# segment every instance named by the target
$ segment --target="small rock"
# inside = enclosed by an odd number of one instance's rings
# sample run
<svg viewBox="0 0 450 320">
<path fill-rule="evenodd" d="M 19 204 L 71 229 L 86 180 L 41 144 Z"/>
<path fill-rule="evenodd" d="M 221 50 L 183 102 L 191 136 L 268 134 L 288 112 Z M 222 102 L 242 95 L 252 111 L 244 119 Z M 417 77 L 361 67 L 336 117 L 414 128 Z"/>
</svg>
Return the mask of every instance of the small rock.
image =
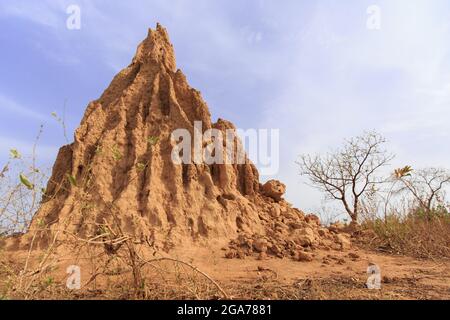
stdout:
<svg viewBox="0 0 450 320">
<path fill-rule="evenodd" d="M 237 252 L 234 250 L 229 250 L 229 251 L 225 253 L 225 258 L 229 259 L 233 259 L 237 257 Z"/>
<path fill-rule="evenodd" d="M 270 210 L 270 215 L 274 218 L 278 218 L 281 214 L 281 210 L 278 204 L 273 204 L 272 208 Z"/>
<path fill-rule="evenodd" d="M 267 250 L 267 248 L 268 242 L 266 240 L 262 239 L 258 239 L 253 242 L 253 247 L 256 252 L 260 253 L 264 252 L 264 254 Z"/>
<path fill-rule="evenodd" d="M 300 229 L 295 231 L 294 240 L 296 243 L 304 247 L 306 247 L 310 246 L 314 244 L 316 240 L 315 237 L 314 232 L 311 228 L 307 227 L 306 228 Z"/>
<path fill-rule="evenodd" d="M 345 231 L 346 227 L 343 223 L 339 222 L 337 222 L 333 224 L 328 228 L 331 232 L 337 233 L 340 233 Z"/>
<path fill-rule="evenodd" d="M 269 250 L 269 251 L 275 255 L 277 255 L 281 253 L 282 252 L 279 246 L 275 245 L 274 245 L 270 247 Z"/>
<path fill-rule="evenodd" d="M 297 230 L 303 228 L 303 224 L 298 222 L 291 222 L 290 224 L 289 222 L 289 227 L 294 230 Z"/>
<path fill-rule="evenodd" d="M 320 228 L 318 231 L 318 233 L 321 237 L 325 237 L 329 234 L 329 230 L 324 228 Z"/>
<path fill-rule="evenodd" d="M 288 210 L 284 212 L 282 212 L 282 216 L 288 220 L 289 221 L 299 221 L 298 217 L 297 217 L 296 213 L 289 210 Z"/>
<path fill-rule="evenodd" d="M 306 235 L 301 235 L 296 238 L 296 242 L 301 246 L 303 247 L 307 247 L 311 246 L 314 240 L 314 238 L 310 236 Z"/>
<path fill-rule="evenodd" d="M 301 231 L 302 234 L 307 235 L 313 237 L 314 237 L 314 232 L 312 228 L 308 227 L 304 228 Z"/>
<path fill-rule="evenodd" d="M 237 253 L 237 258 L 241 259 L 245 259 L 245 255 L 246 256 L 244 252 L 242 250 L 238 250 Z"/>
<path fill-rule="evenodd" d="M 268 269 L 266 267 L 259 265 L 257 267 L 257 271 L 260 272 L 265 271 Z"/>
<path fill-rule="evenodd" d="M 354 259 L 359 259 L 360 257 L 357 253 L 353 252 L 351 252 L 347 255 L 351 258 Z"/>
<path fill-rule="evenodd" d="M 351 242 L 348 235 L 340 233 L 335 235 L 335 240 L 340 246 L 340 250 L 346 250 L 350 249 L 351 245 Z"/>
<path fill-rule="evenodd" d="M 313 255 L 311 253 L 300 251 L 298 251 L 295 256 L 295 257 L 297 261 L 305 262 L 309 262 L 313 261 Z"/>
<path fill-rule="evenodd" d="M 282 183 L 280 181 L 274 180 L 270 180 L 262 186 L 262 193 L 278 202 L 282 200 L 282 196 L 285 194 L 286 190 L 286 186 Z"/>
<path fill-rule="evenodd" d="M 285 223 L 278 221 L 275 224 L 275 228 L 286 229 L 284 230 L 289 230 L 289 228 Z"/>
<path fill-rule="evenodd" d="M 314 224 L 319 226 L 320 225 L 320 221 L 319 217 L 315 216 L 317 215 L 310 214 L 306 216 L 305 219 L 308 224 Z"/>
<path fill-rule="evenodd" d="M 267 254 L 265 252 L 261 252 L 261 254 L 260 252 L 257 259 L 260 260 L 266 260 L 267 258 Z"/>
<path fill-rule="evenodd" d="M 240 246 L 245 246 L 251 248 L 252 246 L 252 239 L 248 236 L 244 234 L 245 235 L 239 235 L 237 239 L 238 242 Z"/>
</svg>

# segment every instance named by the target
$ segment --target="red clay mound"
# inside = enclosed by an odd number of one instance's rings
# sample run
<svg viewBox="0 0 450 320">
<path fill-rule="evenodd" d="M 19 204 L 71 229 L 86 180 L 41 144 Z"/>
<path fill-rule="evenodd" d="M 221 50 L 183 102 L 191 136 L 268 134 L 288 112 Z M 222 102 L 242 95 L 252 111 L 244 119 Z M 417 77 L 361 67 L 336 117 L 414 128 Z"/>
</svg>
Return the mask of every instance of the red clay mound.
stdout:
<svg viewBox="0 0 450 320">
<path fill-rule="evenodd" d="M 183 73 L 176 68 L 174 52 L 166 30 L 158 25 L 139 46 L 131 64 L 117 75 L 101 97 L 89 104 L 80 126 L 76 131 L 74 143 L 60 149 L 41 208 L 34 217 L 28 234 L 8 241 L 8 248 L 13 250 L 29 248 L 32 241 L 34 247 L 42 249 L 54 241 L 62 242 L 67 235 L 89 240 L 100 235 L 104 226 L 116 224 L 124 234 L 169 251 L 174 247 L 230 243 L 226 256 L 230 258 L 256 254 L 282 257 L 289 255 L 301 260 L 310 260 L 308 251 L 321 247 L 341 249 L 349 245 L 348 237 L 321 227 L 317 217 L 305 215 L 282 199 L 286 187 L 276 180 L 260 186 L 257 168 L 247 160 L 245 164 L 175 164 L 170 157 L 175 143 L 171 137 L 173 130 L 185 128 L 194 136 L 194 121 L 202 121 L 202 131 L 214 128 L 224 131 L 235 127 L 224 119 L 212 124 L 209 111 L 199 92 L 189 86 Z"/>
</svg>

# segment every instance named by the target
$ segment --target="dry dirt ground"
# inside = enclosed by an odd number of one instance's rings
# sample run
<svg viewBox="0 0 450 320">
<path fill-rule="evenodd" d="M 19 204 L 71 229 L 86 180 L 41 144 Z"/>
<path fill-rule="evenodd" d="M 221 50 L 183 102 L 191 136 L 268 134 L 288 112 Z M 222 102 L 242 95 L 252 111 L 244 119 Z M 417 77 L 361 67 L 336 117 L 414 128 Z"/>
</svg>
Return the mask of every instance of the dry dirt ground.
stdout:
<svg viewBox="0 0 450 320">
<path fill-rule="evenodd" d="M 325 251 L 315 252 L 316 256 L 313 262 L 299 262 L 288 259 L 276 259 L 260 260 L 249 258 L 242 260 L 231 260 L 223 259 L 220 252 L 205 252 L 201 254 L 197 252 L 192 262 L 222 284 L 231 295 L 236 298 L 293 299 L 450 299 L 450 263 L 446 261 L 427 261 L 401 256 L 386 255 L 359 249 L 355 249 L 349 252 Z M 381 290 L 370 290 L 366 288 L 367 274 L 367 269 L 370 262 L 378 265 L 381 270 L 382 281 Z"/>
<path fill-rule="evenodd" d="M 419 260 L 409 257 L 388 255 L 362 249 L 354 249 L 345 252 L 333 251 L 315 251 L 313 262 L 300 262 L 287 259 L 270 258 L 265 260 L 249 257 L 242 259 L 225 259 L 223 250 L 201 249 L 185 250 L 181 252 L 173 252 L 170 256 L 194 265 L 218 283 L 231 299 L 287 299 L 291 300 L 344 299 L 384 299 L 393 300 L 416 299 L 450 299 L 450 261 Z M 189 292 L 195 286 L 200 293 L 200 285 L 190 278 L 191 284 L 173 291 L 168 290 L 167 283 L 163 283 L 158 276 L 148 276 L 154 280 L 149 288 L 153 293 L 147 298 L 154 299 L 196 299 L 221 299 L 220 295 L 206 295 Z M 82 294 L 68 295 L 42 288 L 49 292 L 28 297 L 34 299 L 130 299 L 134 298 L 124 293 L 124 288 L 118 288 L 119 294 L 111 295 L 101 290 L 92 290 Z M 366 286 L 368 264 L 377 264 L 381 270 L 382 282 L 380 290 L 369 290 Z M 63 272 L 72 261 L 63 259 L 57 269 L 62 272 L 51 281 L 65 283 Z M 167 265 L 159 267 L 165 273 L 169 273 L 172 266 Z M 86 270 L 87 266 L 82 266 L 82 270 Z M 8 300 L 15 297 L 9 295 Z M 84 282 L 87 276 L 83 275 Z"/>
</svg>

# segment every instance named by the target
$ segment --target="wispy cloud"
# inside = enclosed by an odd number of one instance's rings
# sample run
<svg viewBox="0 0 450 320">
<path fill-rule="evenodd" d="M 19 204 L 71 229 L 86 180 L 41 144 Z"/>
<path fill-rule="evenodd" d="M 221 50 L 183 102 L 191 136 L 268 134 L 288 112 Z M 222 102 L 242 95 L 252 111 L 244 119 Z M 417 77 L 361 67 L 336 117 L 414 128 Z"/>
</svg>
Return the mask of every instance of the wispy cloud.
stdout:
<svg viewBox="0 0 450 320">
<path fill-rule="evenodd" d="M 19 117 L 24 117 L 32 119 L 39 121 L 47 121 L 51 118 L 46 115 L 32 109 L 24 106 L 17 102 L 7 97 L 0 93 L 0 109 L 2 112 L 6 112 Z"/>
<path fill-rule="evenodd" d="M 15 0 L 17 1 L 2 2 L 0 5 L 0 16 L 15 17 L 21 19 L 27 20 L 39 25 L 52 28 L 58 28 L 66 20 L 57 12 L 60 11 L 64 12 L 63 1 L 58 0 L 50 1 L 33 1 Z"/>
</svg>

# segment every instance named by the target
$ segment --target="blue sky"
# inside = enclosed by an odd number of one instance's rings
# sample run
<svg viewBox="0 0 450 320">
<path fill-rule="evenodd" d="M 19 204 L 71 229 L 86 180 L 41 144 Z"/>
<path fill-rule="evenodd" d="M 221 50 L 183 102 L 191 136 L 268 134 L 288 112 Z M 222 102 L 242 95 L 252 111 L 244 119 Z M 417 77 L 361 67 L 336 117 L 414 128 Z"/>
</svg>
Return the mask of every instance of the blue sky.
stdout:
<svg viewBox="0 0 450 320">
<path fill-rule="evenodd" d="M 45 127 L 38 151 L 41 162 L 51 166 L 58 149 L 65 141 L 60 128 L 50 115 L 54 111 L 61 115 L 66 100 L 66 119 L 70 136 L 77 126 L 89 101 L 98 98 L 118 71 L 129 64 L 139 42 L 147 35 L 147 29 L 160 22 L 168 29 L 177 54 L 178 65 L 186 74 L 191 85 L 201 91 L 215 119 L 219 117 L 232 121 L 240 128 L 279 128 L 281 137 L 281 168 L 277 177 L 288 185 L 287 199 L 297 206 L 312 211 L 320 207 L 321 195 L 304 185 L 294 161 L 300 153 L 322 152 L 340 144 L 344 138 L 359 134 L 364 130 L 376 129 L 388 138 L 390 149 L 398 155 L 393 165 L 432 166 L 449 166 L 450 72 L 450 2 L 446 0 L 398 0 L 298 1 L 252 0 L 247 1 L 197 0 L 134 0 L 130 1 L 106 0 L 77 1 L 73 0 L 2 0 L 0 4 L 0 164 L 7 160 L 9 148 L 16 147 L 24 153 L 29 151 L 42 122 Z M 81 30 L 66 29 L 66 8 L 73 3 L 81 7 Z M 367 7 L 377 5 L 381 10 L 381 30 L 370 30 L 366 27 Z"/>
</svg>

